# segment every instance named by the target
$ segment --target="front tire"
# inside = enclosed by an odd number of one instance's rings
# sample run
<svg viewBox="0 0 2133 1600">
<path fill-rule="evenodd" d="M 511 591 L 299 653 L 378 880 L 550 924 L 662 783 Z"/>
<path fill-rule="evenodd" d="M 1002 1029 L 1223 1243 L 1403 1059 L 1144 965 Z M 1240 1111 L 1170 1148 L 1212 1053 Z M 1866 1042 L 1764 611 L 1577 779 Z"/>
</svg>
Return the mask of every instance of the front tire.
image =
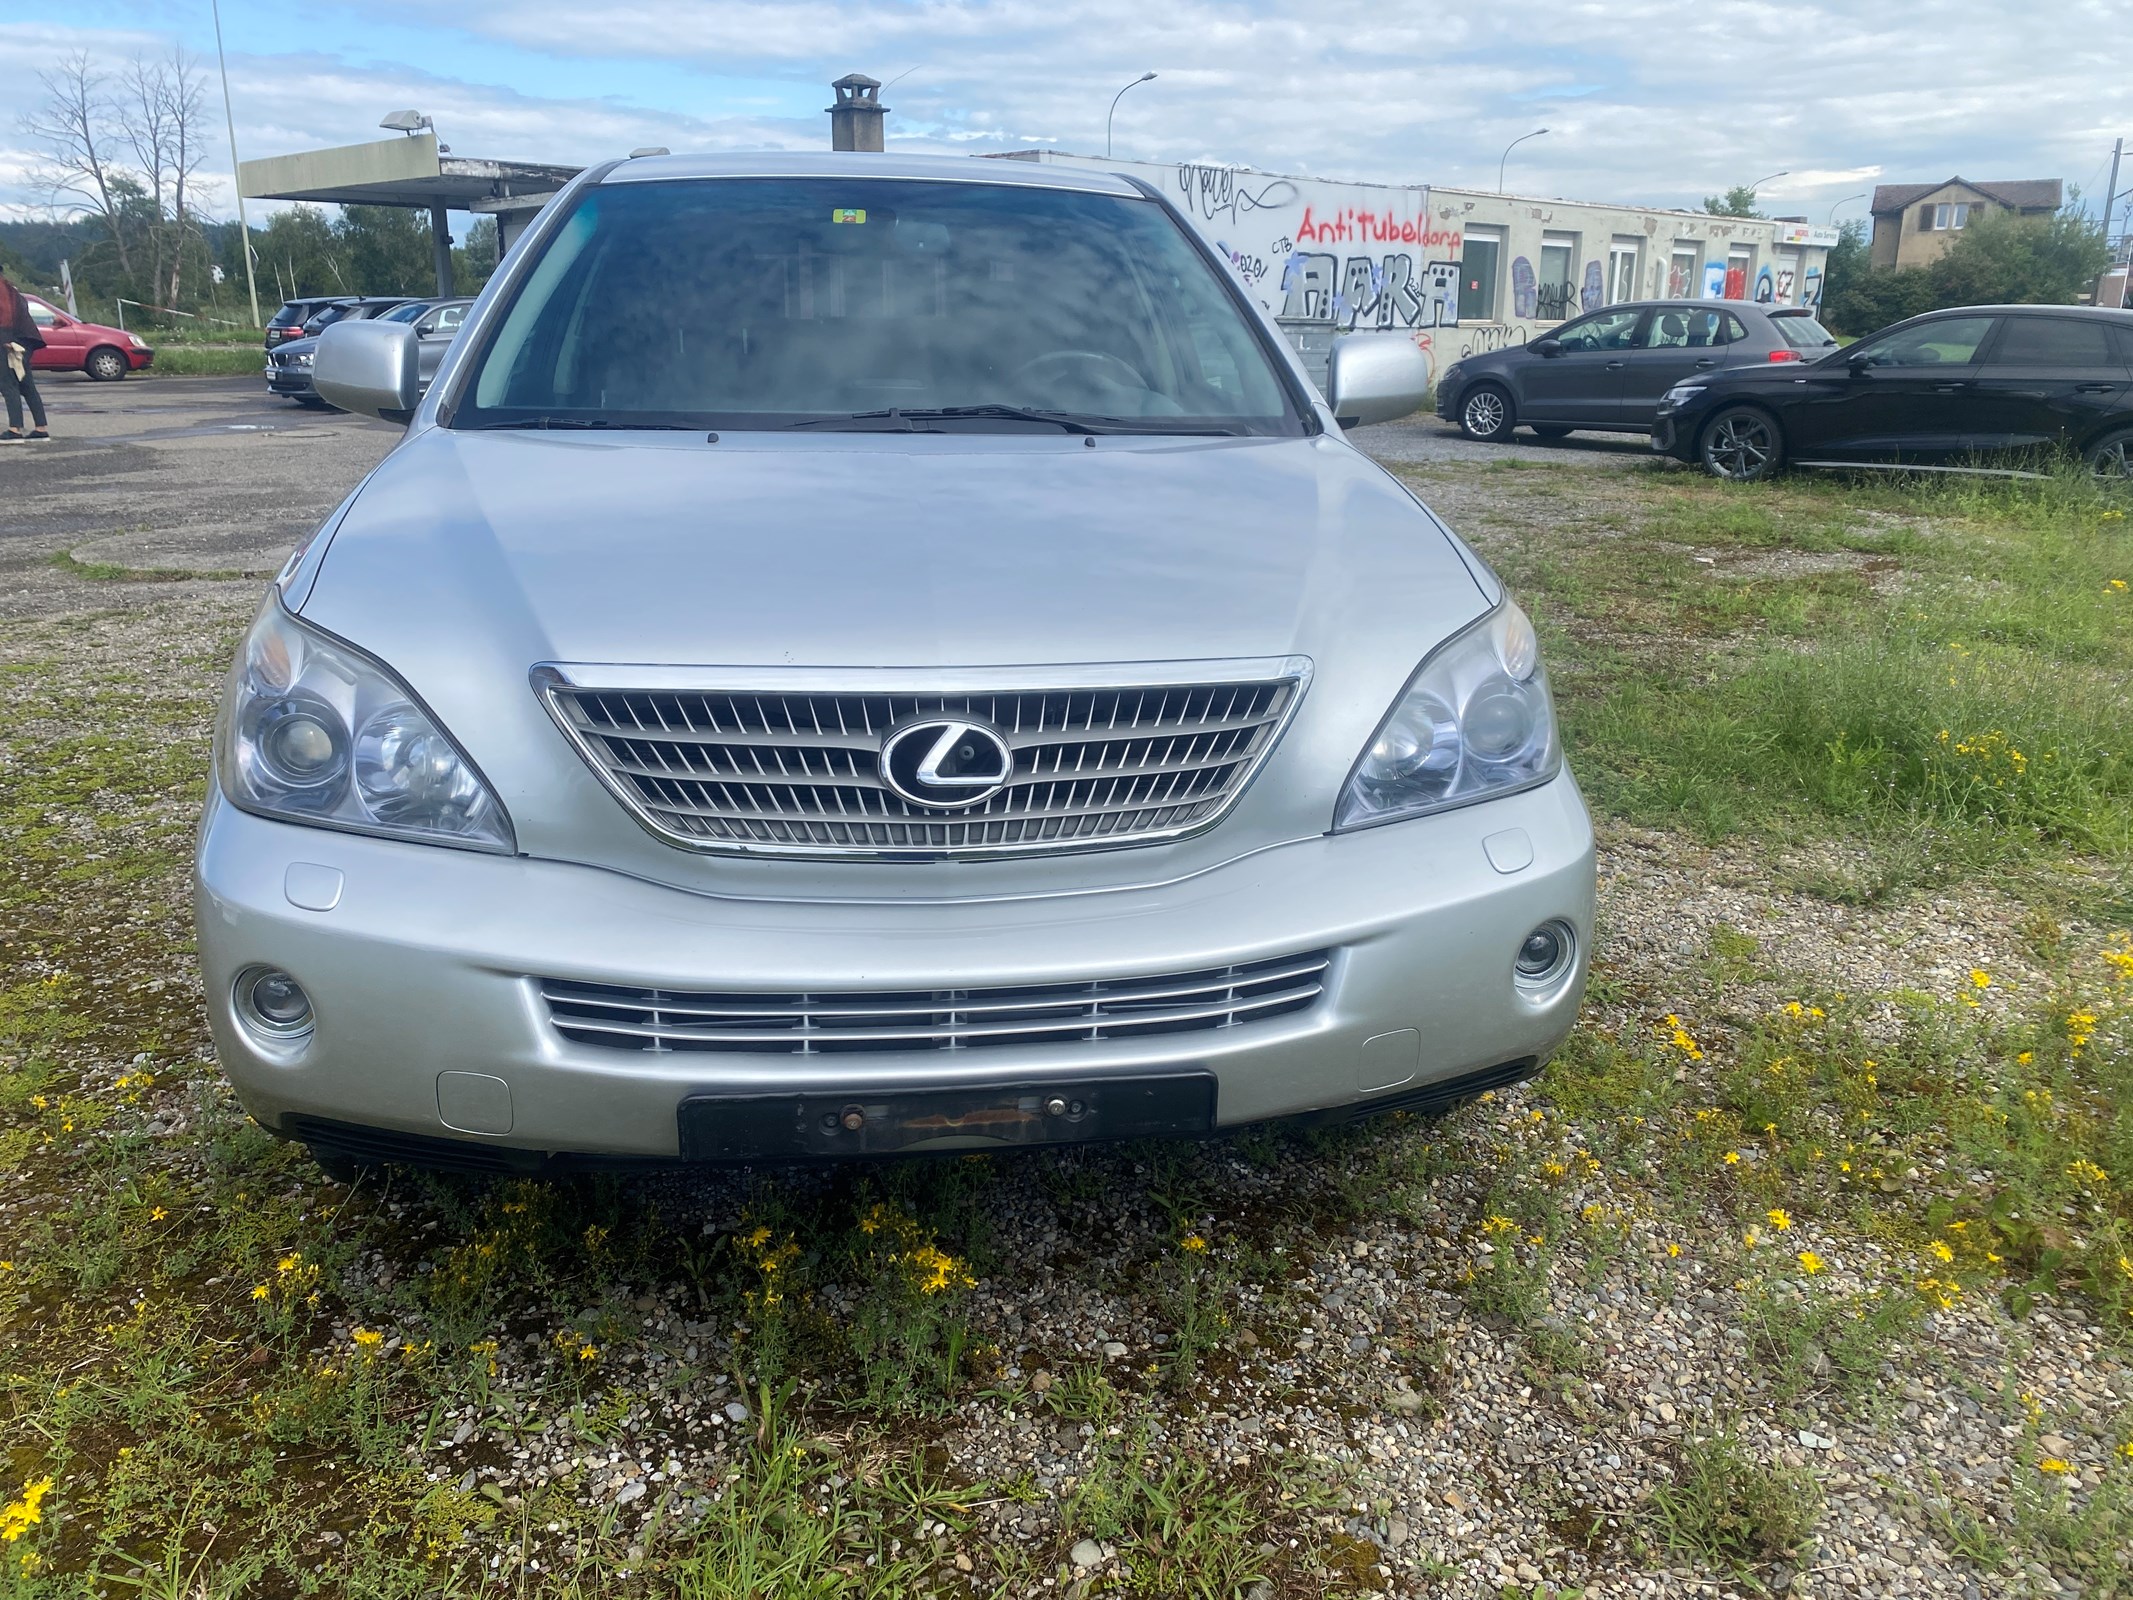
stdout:
<svg viewBox="0 0 2133 1600">
<path fill-rule="evenodd" d="M 1775 419 L 1755 406 L 1737 405 L 1720 410 L 1702 430 L 1697 455 L 1710 474 L 1730 482 L 1746 483 L 1764 480 L 1777 470 L 1783 459 L 1783 439 Z"/>
<path fill-rule="evenodd" d="M 85 359 L 84 370 L 91 380 L 103 382 L 117 381 L 126 377 L 131 369 L 129 362 L 123 353 L 114 348 L 106 346 L 93 349 Z"/>
<path fill-rule="evenodd" d="M 1483 384 L 1470 391 L 1461 402 L 1458 419 L 1461 430 L 1468 438 L 1483 442 L 1503 442 L 1509 440 L 1515 424 L 1515 410 L 1510 393 L 1499 385 Z"/>
</svg>

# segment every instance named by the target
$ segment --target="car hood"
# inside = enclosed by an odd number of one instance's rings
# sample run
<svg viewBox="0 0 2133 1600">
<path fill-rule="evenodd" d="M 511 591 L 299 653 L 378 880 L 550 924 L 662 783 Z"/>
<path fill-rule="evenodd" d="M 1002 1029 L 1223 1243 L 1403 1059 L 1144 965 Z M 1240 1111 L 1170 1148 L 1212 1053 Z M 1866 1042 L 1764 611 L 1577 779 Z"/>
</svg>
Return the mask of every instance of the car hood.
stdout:
<svg viewBox="0 0 2133 1600">
<path fill-rule="evenodd" d="M 530 852 L 658 862 L 669 877 L 686 854 L 648 839 L 587 778 L 528 683 L 537 663 L 870 668 L 1083 664 L 1308 656 L 1314 679 L 1282 750 L 1313 760 L 1312 794 L 1296 815 L 1263 820 L 1274 833 L 1322 832 L 1346 771 L 1424 653 L 1493 604 L 1493 580 L 1399 483 L 1338 437 L 1251 439 L 892 434 L 732 435 L 467 432 L 430 428 L 403 442 L 352 501 L 307 586 L 291 586 L 303 617 L 381 657 L 427 700 L 496 784 Z M 574 773 L 572 793 L 557 792 L 559 769 Z M 653 854 L 623 851 L 624 835 Z"/>
<path fill-rule="evenodd" d="M 286 340 L 274 347 L 276 355 L 287 353 L 314 353 L 320 341 L 319 336 L 314 335 L 295 339 Z"/>
</svg>

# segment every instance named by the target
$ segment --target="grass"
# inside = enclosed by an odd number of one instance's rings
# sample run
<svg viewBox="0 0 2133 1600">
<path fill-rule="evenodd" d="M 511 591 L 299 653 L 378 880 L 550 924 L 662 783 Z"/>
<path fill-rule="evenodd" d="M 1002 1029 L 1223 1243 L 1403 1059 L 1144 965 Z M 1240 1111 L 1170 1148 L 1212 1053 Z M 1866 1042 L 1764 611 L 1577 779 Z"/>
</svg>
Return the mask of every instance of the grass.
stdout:
<svg viewBox="0 0 2133 1600">
<path fill-rule="evenodd" d="M 140 376 L 256 376 L 263 371 L 265 363 L 262 345 L 255 344 L 158 344 L 154 363 Z"/>
<path fill-rule="evenodd" d="M 199 1596 L 987 1596 L 1068 1587 L 1079 1541 L 1109 1547 L 1088 1593 L 1346 1595 L 1379 1589 L 1382 1478 L 1359 1444 L 1366 1418 L 1452 1429 L 1463 1383 L 1500 1383 L 1595 1443 L 1619 1437 L 1617 1355 L 1584 1321 L 1595 1291 L 1723 1328 L 1737 1357 L 1724 1416 L 1688 1408 L 1666 1424 L 1648 1501 L 1562 1507 L 1558 1588 L 1635 1564 L 1692 1565 L 1741 1583 L 1812 1548 L 1817 1476 L 1744 1441 L 1887 1424 L 1894 1375 L 1926 1370 L 1948 1338 L 2095 1323 L 2099 1364 L 2133 1346 L 2133 922 L 2124 682 L 2133 671 L 2133 537 L 2083 483 L 1891 486 L 1797 479 L 1742 492 L 1672 472 L 1577 477 L 1548 464 L 1484 475 L 1499 512 L 1474 533 L 1546 630 L 1575 764 L 1607 830 L 1654 829 L 1655 849 L 1730 839 L 1782 889 L 1873 914 L 1987 886 L 2022 937 L 2023 969 L 1867 994 L 1787 970 L 1756 930 L 1722 925 L 1665 971 L 1602 956 L 1586 1021 L 1539 1084 L 1433 1123 L 1409 1117 L 1335 1131 L 1252 1130 L 1228 1141 L 659 1182 L 486 1183 L 395 1174 L 345 1189 L 247 1123 L 217 1079 L 199 1016 L 184 887 L 212 696 L 241 616 L 198 633 L 199 598 L 74 564 L 132 612 L 0 624 L 0 1529 L 0 1598 L 50 1600 L 102 1591 Z M 1933 1486 L 1916 1512 L 1948 1557 L 1990 1575 L 2017 1561 L 2125 1590 L 2133 1418 L 2036 1409 L 2011 1383 L 1990 1409 L 2012 1441 L 2004 1483 Z M 1362 1240 L 1407 1253 L 1374 1348 L 1351 1359 L 1328 1286 Z M 1129 1357 L 1047 1345 L 999 1313 L 1038 1294 L 1080 1298 L 1136 1328 Z M 1478 1571 L 1428 1507 L 1396 1565 L 1471 1588 Z M 1295 1422 L 1235 1460 L 1196 1447 L 1215 1407 Z M 970 1440 L 1028 1434 L 1055 1462 L 1026 1474 L 972 1471 Z M 1476 1436 L 1454 1433 L 1491 1497 L 1541 1494 Z M 2076 1435 L 2084 1475 L 2045 1467 L 2039 1438 Z M 539 1480 L 508 1473 L 521 1448 L 563 1464 Z"/>
</svg>

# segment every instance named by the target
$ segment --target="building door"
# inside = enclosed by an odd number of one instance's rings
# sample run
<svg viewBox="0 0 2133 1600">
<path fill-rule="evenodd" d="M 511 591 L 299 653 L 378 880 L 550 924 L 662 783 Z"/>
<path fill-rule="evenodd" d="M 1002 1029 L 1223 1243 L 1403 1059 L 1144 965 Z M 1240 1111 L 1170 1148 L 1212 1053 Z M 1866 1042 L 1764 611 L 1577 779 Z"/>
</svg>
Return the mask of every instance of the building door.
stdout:
<svg viewBox="0 0 2133 1600">
<path fill-rule="evenodd" d="M 1502 240 L 1500 236 L 1469 231 L 1464 240 L 1459 287 L 1458 314 L 1460 322 L 1490 322 L 1498 319 Z"/>
<path fill-rule="evenodd" d="M 1610 245 L 1609 260 L 1608 300 L 1610 304 L 1621 304 L 1638 298 L 1637 287 L 1639 260 L 1639 246 L 1636 242 L 1617 240 Z"/>
</svg>

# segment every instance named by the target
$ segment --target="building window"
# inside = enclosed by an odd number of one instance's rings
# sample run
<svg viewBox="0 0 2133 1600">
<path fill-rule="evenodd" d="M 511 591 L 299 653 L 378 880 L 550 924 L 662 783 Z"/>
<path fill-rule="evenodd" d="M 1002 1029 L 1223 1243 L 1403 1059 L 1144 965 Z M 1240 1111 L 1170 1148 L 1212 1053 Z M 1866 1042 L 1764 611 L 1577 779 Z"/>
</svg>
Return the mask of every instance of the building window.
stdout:
<svg viewBox="0 0 2133 1600">
<path fill-rule="evenodd" d="M 1725 299 L 1740 300 L 1748 298 L 1751 278 L 1753 274 L 1755 250 L 1753 246 L 1734 245 L 1730 248 L 1726 265 Z"/>
<path fill-rule="evenodd" d="M 1579 306 L 1576 288 L 1577 262 L 1577 241 L 1574 235 L 1543 235 L 1536 308 L 1536 316 L 1543 321 L 1561 321 L 1577 313 Z"/>
<path fill-rule="evenodd" d="M 1920 232 L 1961 230 L 1965 227 L 1973 208 L 1972 203 L 1935 203 L 1920 206 L 1918 216 L 1918 226 Z"/>
<path fill-rule="evenodd" d="M 1502 243 L 1501 235 L 1475 233 L 1470 230 L 1465 236 L 1461 268 L 1458 315 L 1461 322 L 1497 320 Z"/>
<path fill-rule="evenodd" d="M 1666 295 L 1669 299 L 1691 299 L 1699 297 L 1699 286 L 1701 251 L 1697 243 L 1677 242 L 1671 253 Z"/>
<path fill-rule="evenodd" d="M 1617 304 L 1636 299 L 1639 262 L 1639 244 L 1634 241 L 1617 240 L 1611 243 L 1609 255 L 1608 298 L 1610 304 Z"/>
</svg>

